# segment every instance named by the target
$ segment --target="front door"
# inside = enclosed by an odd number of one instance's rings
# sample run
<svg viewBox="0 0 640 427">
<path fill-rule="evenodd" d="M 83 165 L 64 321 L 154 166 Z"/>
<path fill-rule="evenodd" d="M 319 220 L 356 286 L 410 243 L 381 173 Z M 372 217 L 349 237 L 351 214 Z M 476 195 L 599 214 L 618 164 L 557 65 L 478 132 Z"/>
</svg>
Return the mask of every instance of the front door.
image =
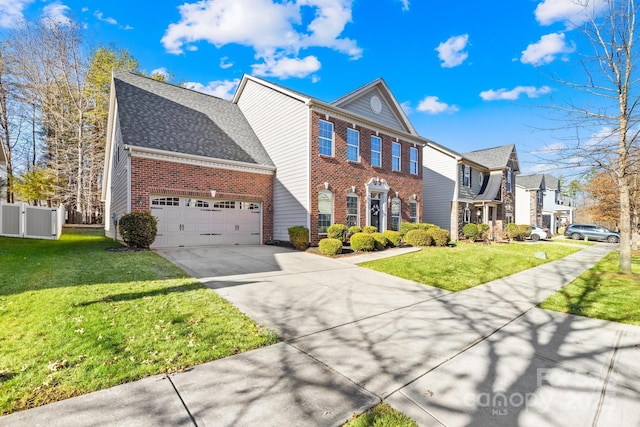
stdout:
<svg viewBox="0 0 640 427">
<path fill-rule="evenodd" d="M 378 199 L 371 199 L 370 204 L 370 225 L 376 227 L 379 232 L 380 230 L 380 200 Z"/>
</svg>

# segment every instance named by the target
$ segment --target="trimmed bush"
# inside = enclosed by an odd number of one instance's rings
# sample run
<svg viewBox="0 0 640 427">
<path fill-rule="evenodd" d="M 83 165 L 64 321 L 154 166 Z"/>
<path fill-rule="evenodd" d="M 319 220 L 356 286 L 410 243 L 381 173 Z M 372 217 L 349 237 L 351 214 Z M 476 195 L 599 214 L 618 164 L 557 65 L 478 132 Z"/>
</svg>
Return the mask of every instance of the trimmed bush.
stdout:
<svg viewBox="0 0 640 427">
<path fill-rule="evenodd" d="M 368 234 L 370 234 L 378 232 L 378 228 L 375 226 L 366 226 L 362 228 L 362 232 Z"/>
<path fill-rule="evenodd" d="M 341 242 L 345 242 L 347 237 L 348 229 L 345 224 L 333 224 L 327 228 L 327 237 L 331 239 L 337 239 L 341 241 Z"/>
<path fill-rule="evenodd" d="M 463 235 L 468 238 L 471 242 L 474 242 L 478 236 L 480 231 L 477 225 L 473 223 L 467 223 L 463 228 Z"/>
<path fill-rule="evenodd" d="M 532 227 L 529 225 L 518 225 L 519 230 L 521 237 L 522 241 L 531 235 Z"/>
<path fill-rule="evenodd" d="M 387 239 L 388 245 L 388 246 L 392 247 L 396 247 L 400 246 L 402 238 L 400 232 L 391 230 L 386 230 L 383 234 L 386 239 Z"/>
<path fill-rule="evenodd" d="M 402 237 L 404 237 L 408 232 L 417 228 L 417 224 L 415 223 L 406 222 L 402 222 L 399 228 L 399 232 Z"/>
<path fill-rule="evenodd" d="M 309 231 L 306 227 L 302 226 L 295 226 L 288 228 L 288 230 L 290 241 L 296 249 L 301 250 L 306 250 L 309 245 Z"/>
<path fill-rule="evenodd" d="M 416 229 L 408 232 L 405 236 L 405 242 L 410 245 L 418 247 L 431 246 L 432 242 L 432 237 L 428 234 L 427 230 Z"/>
<path fill-rule="evenodd" d="M 375 241 L 375 249 L 378 250 L 383 250 L 387 247 L 388 242 L 386 238 L 382 233 L 377 232 L 371 234 Z"/>
<path fill-rule="evenodd" d="M 427 234 L 431 237 L 433 241 L 433 245 L 438 246 L 446 246 L 450 239 L 450 234 L 447 230 L 436 227 L 434 227 L 427 230 Z"/>
<path fill-rule="evenodd" d="M 319 241 L 319 250 L 322 255 L 334 256 L 342 253 L 342 249 L 343 243 L 340 239 L 332 238 L 325 238 Z"/>
<path fill-rule="evenodd" d="M 355 225 L 348 228 L 348 234 L 351 235 L 361 232 L 362 232 L 362 228 L 356 225 Z"/>
<path fill-rule="evenodd" d="M 507 233 L 509 238 L 515 240 L 520 238 L 520 230 L 518 225 L 514 223 L 511 223 L 507 225 Z"/>
<path fill-rule="evenodd" d="M 370 234 L 362 232 L 361 233 L 357 233 L 351 236 L 350 242 L 352 250 L 357 252 L 362 251 L 372 251 L 375 246 L 375 241 L 374 237 Z"/>
<path fill-rule="evenodd" d="M 148 248 L 155 240 L 157 233 L 157 219 L 149 212 L 132 212 L 122 216 L 118 222 L 120 229 L 120 233 L 127 246 L 133 248 Z"/>
<path fill-rule="evenodd" d="M 488 224 L 483 223 L 479 223 L 481 224 L 478 224 L 478 235 L 477 240 L 482 240 L 488 237 L 488 232 L 490 228 Z"/>
</svg>

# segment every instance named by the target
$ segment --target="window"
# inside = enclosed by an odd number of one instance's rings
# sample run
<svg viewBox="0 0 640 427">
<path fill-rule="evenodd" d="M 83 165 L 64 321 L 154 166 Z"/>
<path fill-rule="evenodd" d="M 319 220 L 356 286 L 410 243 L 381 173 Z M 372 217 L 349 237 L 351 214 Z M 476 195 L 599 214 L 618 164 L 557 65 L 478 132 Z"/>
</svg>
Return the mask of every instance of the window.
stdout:
<svg viewBox="0 0 640 427">
<path fill-rule="evenodd" d="M 320 191 L 318 195 L 318 233 L 324 234 L 327 233 L 327 229 L 332 223 L 333 201 L 333 194 L 328 191 Z"/>
<path fill-rule="evenodd" d="M 464 208 L 463 215 L 463 223 L 470 223 L 471 221 L 471 211 L 469 207 L 468 206 Z"/>
<path fill-rule="evenodd" d="M 319 122 L 319 154 L 329 156 L 333 156 L 333 123 L 321 120 Z"/>
<path fill-rule="evenodd" d="M 373 166 L 382 167 L 382 143 L 381 138 L 375 136 L 371 136 L 371 165 Z"/>
<path fill-rule="evenodd" d="M 346 203 L 347 208 L 346 219 L 346 223 L 347 227 L 358 225 L 358 210 L 359 204 L 358 195 L 352 194 L 347 196 Z"/>
<path fill-rule="evenodd" d="M 412 200 L 409 206 L 410 210 L 409 217 L 409 222 L 412 223 L 417 223 L 418 221 L 418 203 L 416 200 Z"/>
<path fill-rule="evenodd" d="M 542 205 L 543 203 L 543 196 L 544 194 L 542 190 L 539 190 L 537 191 L 538 205 Z"/>
<path fill-rule="evenodd" d="M 235 209 L 235 202 L 233 201 L 221 201 L 219 202 L 215 202 L 213 205 L 214 208 L 223 209 Z"/>
<path fill-rule="evenodd" d="M 413 174 L 417 175 L 418 173 L 418 149 L 411 146 L 410 151 L 410 173 Z"/>
<path fill-rule="evenodd" d="M 203 200 L 195 199 L 185 199 L 185 206 L 189 207 L 204 208 L 208 208 L 209 206 L 209 202 Z"/>
<path fill-rule="evenodd" d="M 347 161 L 358 162 L 359 160 L 359 132 L 356 130 L 348 128 L 347 131 Z"/>
<path fill-rule="evenodd" d="M 260 205 L 256 203 L 246 202 L 239 202 L 239 208 L 242 210 L 259 211 L 260 209 Z"/>
<path fill-rule="evenodd" d="M 399 231 L 401 214 L 401 201 L 398 197 L 391 199 L 391 230 Z"/>
<path fill-rule="evenodd" d="M 512 190 L 512 171 L 510 167 L 507 167 L 506 176 L 506 190 L 509 192 L 513 191 Z"/>
<path fill-rule="evenodd" d="M 472 167 L 467 167 L 465 164 L 461 165 L 463 177 L 463 186 L 467 187 L 471 187 L 471 176 L 472 170 L 471 172 Z"/>
<path fill-rule="evenodd" d="M 514 223 L 513 216 L 513 214 L 509 213 L 507 213 L 506 216 L 506 223 L 509 224 Z"/>
<path fill-rule="evenodd" d="M 392 145 L 392 170 L 395 171 L 400 171 L 401 169 L 401 144 L 397 142 L 393 142 Z"/>
<path fill-rule="evenodd" d="M 179 198 L 169 197 L 163 197 L 159 198 L 153 198 L 151 201 L 151 205 L 154 206 L 179 206 Z"/>
</svg>

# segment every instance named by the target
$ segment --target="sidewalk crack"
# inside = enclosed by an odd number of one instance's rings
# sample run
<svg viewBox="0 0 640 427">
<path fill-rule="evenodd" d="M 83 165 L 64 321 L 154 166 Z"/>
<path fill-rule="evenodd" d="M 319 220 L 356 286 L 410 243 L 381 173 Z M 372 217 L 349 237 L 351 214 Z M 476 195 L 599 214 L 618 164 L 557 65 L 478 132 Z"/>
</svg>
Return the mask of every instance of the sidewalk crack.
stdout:
<svg viewBox="0 0 640 427">
<path fill-rule="evenodd" d="M 599 401 L 597 407 L 596 413 L 593 420 L 592 425 L 593 427 L 597 426 L 604 402 L 608 385 L 615 365 L 615 361 L 620 345 L 621 340 L 622 338 L 623 332 L 617 330 L 617 338 L 614 351 L 612 355 L 608 370 L 602 388 Z"/>
</svg>

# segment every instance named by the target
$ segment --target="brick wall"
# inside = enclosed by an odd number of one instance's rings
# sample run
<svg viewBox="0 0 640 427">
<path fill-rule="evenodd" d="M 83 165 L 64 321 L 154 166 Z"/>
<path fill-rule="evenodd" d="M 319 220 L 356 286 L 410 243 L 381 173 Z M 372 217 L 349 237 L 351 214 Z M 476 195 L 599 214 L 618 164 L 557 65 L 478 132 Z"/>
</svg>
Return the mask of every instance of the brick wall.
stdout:
<svg viewBox="0 0 640 427">
<path fill-rule="evenodd" d="M 322 236 L 318 236 L 318 192 L 325 189 L 325 182 L 329 184 L 328 188 L 334 195 L 333 223 L 346 223 L 346 195 L 352 192 L 352 186 L 355 186 L 355 192 L 359 197 L 359 226 L 366 226 L 368 210 L 365 184 L 373 177 L 385 179 L 390 187 L 388 194 L 389 201 L 397 191 L 401 202 L 401 221 L 409 221 L 409 204 L 415 193 L 418 204 L 418 218 L 421 218 L 422 174 L 422 148 L 418 144 L 418 175 L 413 175 L 409 173 L 411 143 L 382 133 L 377 133 L 370 129 L 340 120 L 332 117 L 327 118 L 323 115 L 312 111 L 310 155 L 311 162 L 310 191 L 310 222 L 311 226 L 310 235 L 312 244 L 316 244 Z M 321 156 L 318 151 L 318 123 L 320 119 L 334 123 L 334 157 Z M 360 162 L 347 162 L 346 128 L 352 128 L 359 131 L 360 143 Z M 379 136 L 382 140 L 382 167 L 371 167 L 370 136 Z M 392 142 L 399 142 L 401 146 L 401 171 L 392 171 Z M 387 205 L 386 229 L 390 229 L 391 225 L 390 207 Z"/>
<path fill-rule="evenodd" d="M 133 211 L 149 211 L 150 194 L 158 193 L 158 189 L 163 189 L 163 193 L 169 194 L 173 191 L 173 195 L 186 195 L 190 192 L 201 197 L 210 197 L 210 190 L 217 190 L 216 198 L 221 198 L 263 202 L 263 240 L 267 239 L 273 235 L 273 216 L 272 212 L 273 198 L 273 183 L 274 175 L 261 174 L 223 169 L 218 169 L 195 165 L 177 163 L 143 158 L 133 157 L 131 161 L 131 206 Z"/>
</svg>

